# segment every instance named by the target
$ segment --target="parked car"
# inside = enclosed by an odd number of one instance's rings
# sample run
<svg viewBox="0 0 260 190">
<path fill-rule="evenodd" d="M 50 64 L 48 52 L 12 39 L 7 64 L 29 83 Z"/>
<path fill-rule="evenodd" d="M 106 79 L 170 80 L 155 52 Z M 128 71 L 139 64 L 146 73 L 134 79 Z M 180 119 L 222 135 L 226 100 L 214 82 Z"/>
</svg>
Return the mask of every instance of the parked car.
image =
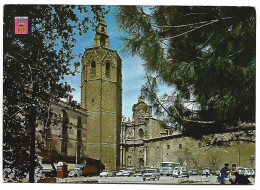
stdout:
<svg viewBox="0 0 260 190">
<path fill-rule="evenodd" d="M 135 173 L 130 172 L 132 171 L 125 170 L 122 172 L 122 176 L 127 177 L 129 177 L 133 175 Z"/>
<path fill-rule="evenodd" d="M 242 167 L 237 167 L 238 170 L 240 175 L 245 175 L 245 169 Z"/>
<path fill-rule="evenodd" d="M 204 167 L 206 168 L 202 168 L 202 172 L 201 175 L 204 176 L 202 175 L 207 175 L 207 172 L 209 176 L 211 173 L 211 169 L 208 167 Z"/>
<path fill-rule="evenodd" d="M 144 171 L 143 169 L 139 169 L 134 173 L 134 177 L 141 176 L 143 175 Z"/>
<path fill-rule="evenodd" d="M 190 175 L 199 175 L 199 173 L 198 169 L 192 169 L 190 173 Z"/>
<path fill-rule="evenodd" d="M 215 173 L 216 176 L 219 176 L 220 174 L 220 170 L 216 170 Z"/>
<path fill-rule="evenodd" d="M 118 170 L 120 171 L 116 173 L 116 177 L 124 176 L 123 175 L 124 170 Z"/>
<path fill-rule="evenodd" d="M 173 175 L 172 176 L 176 178 L 183 176 L 182 175 L 182 168 L 180 167 L 175 167 L 173 171 Z"/>
<path fill-rule="evenodd" d="M 152 168 L 150 169 L 146 169 L 143 174 L 142 176 L 143 180 L 143 181 L 148 180 L 157 180 L 155 179 L 159 180 L 160 176 L 159 170 L 156 168 Z"/>
<path fill-rule="evenodd" d="M 116 175 L 119 171 L 115 170 L 113 170 L 112 173 L 112 177 L 115 177 Z"/>
<path fill-rule="evenodd" d="M 189 178 L 190 176 L 190 175 L 188 171 L 183 171 L 182 173 L 182 177 L 184 177 Z"/>
<path fill-rule="evenodd" d="M 42 164 L 42 176 L 45 177 L 56 177 L 57 173 L 57 166 L 56 168 L 54 164 Z"/>
<path fill-rule="evenodd" d="M 254 169 L 250 168 L 251 176 L 252 177 L 254 178 L 255 177 L 255 173 Z"/>
<path fill-rule="evenodd" d="M 82 169 L 81 168 L 77 168 L 74 170 L 69 172 L 68 175 L 70 177 L 78 177 L 82 175 Z"/>
<path fill-rule="evenodd" d="M 112 173 L 110 170 L 104 170 L 100 173 L 100 177 L 112 177 L 113 174 Z"/>
<path fill-rule="evenodd" d="M 251 176 L 251 173 L 250 168 L 244 168 L 245 172 L 244 170 L 244 176 L 249 177 Z"/>
<path fill-rule="evenodd" d="M 133 168 L 126 168 L 125 172 L 126 171 L 131 175 L 129 176 L 133 176 L 135 172 L 135 169 Z"/>
</svg>

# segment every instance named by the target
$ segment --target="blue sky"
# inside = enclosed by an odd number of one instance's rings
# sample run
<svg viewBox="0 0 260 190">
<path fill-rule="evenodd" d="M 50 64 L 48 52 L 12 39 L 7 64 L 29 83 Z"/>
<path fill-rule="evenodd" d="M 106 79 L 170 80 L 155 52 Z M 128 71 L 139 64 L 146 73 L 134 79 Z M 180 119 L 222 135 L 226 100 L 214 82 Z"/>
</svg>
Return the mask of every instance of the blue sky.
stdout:
<svg viewBox="0 0 260 190">
<path fill-rule="evenodd" d="M 131 55 L 123 53 L 122 50 L 123 42 L 119 38 L 127 35 L 126 34 L 118 31 L 116 22 L 113 14 L 114 12 L 112 6 L 109 14 L 105 18 L 106 24 L 108 25 L 107 30 L 109 37 L 110 44 L 110 48 L 116 50 L 123 61 L 122 73 L 123 81 L 123 115 L 132 118 L 132 107 L 137 101 L 138 97 L 140 94 L 141 87 L 144 81 L 145 72 L 142 66 L 143 61 L 140 57 L 136 56 L 132 57 Z M 94 41 L 95 32 L 90 29 L 87 33 L 81 36 L 76 36 L 77 42 L 73 50 L 75 54 L 79 54 L 79 53 L 83 54 L 85 48 L 93 47 Z M 80 102 L 80 72 L 75 76 L 69 76 L 65 77 L 65 81 L 66 81 L 76 90 L 73 92 L 74 100 Z M 163 86 L 163 91 L 167 90 Z M 79 57 L 77 61 L 81 61 Z M 79 18 L 82 17 L 79 13 Z M 81 68 L 78 69 L 81 70 Z"/>
</svg>

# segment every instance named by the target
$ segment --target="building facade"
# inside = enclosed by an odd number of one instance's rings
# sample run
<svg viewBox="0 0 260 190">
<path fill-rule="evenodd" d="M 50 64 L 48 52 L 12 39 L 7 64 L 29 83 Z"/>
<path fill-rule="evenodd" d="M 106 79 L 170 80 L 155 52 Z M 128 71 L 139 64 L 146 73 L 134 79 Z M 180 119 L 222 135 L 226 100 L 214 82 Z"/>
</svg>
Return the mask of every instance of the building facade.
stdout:
<svg viewBox="0 0 260 190">
<path fill-rule="evenodd" d="M 35 152 L 43 158 L 43 162 L 50 163 L 58 163 L 59 161 L 63 161 L 69 163 L 85 163 L 86 158 L 88 157 L 87 148 L 87 120 L 88 114 L 86 109 L 80 107 L 76 108 L 73 108 L 64 102 L 60 101 L 59 103 L 50 105 L 53 112 L 52 121 L 49 127 L 50 128 L 44 127 L 47 124 L 42 121 L 37 121 L 38 126 L 36 129 L 36 137 L 37 143 L 42 143 L 44 148 L 42 149 L 37 148 Z"/>
<path fill-rule="evenodd" d="M 160 168 L 161 162 L 176 162 L 188 166 L 189 169 L 201 169 L 204 167 L 210 167 L 215 170 L 216 170 L 222 167 L 226 161 L 231 164 L 234 163 L 241 166 L 255 168 L 255 144 L 250 142 L 233 142 L 228 146 L 221 146 L 217 147 L 213 146 L 207 146 L 200 141 L 183 135 L 181 132 L 165 125 L 160 121 L 152 118 L 152 107 L 145 103 L 143 95 L 138 98 L 138 103 L 133 105 L 133 120 L 127 119 L 129 120 L 123 119 L 121 127 L 120 146 L 120 168 L 145 168 L 153 167 Z M 231 135 L 231 134 L 235 135 L 237 131 L 231 131 L 230 133 L 224 134 L 215 134 L 220 136 Z M 253 127 L 243 129 L 251 133 L 255 132 Z"/>
</svg>

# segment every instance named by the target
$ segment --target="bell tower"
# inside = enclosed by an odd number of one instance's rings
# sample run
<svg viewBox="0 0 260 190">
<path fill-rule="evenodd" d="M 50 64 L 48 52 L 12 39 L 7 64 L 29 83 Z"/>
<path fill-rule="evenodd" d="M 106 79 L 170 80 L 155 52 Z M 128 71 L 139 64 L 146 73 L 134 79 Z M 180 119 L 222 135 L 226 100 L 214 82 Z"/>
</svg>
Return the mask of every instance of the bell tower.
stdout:
<svg viewBox="0 0 260 190">
<path fill-rule="evenodd" d="M 120 131 L 120 127 L 122 112 L 122 61 L 116 50 L 110 49 L 109 41 L 109 37 L 107 33 L 107 25 L 102 17 L 96 29 L 94 41 L 94 46 L 91 48 L 86 48 L 81 62 L 81 106 L 88 110 L 89 116 L 87 122 L 87 156 L 96 159 L 100 159 L 107 169 L 113 170 L 118 169 L 119 163 L 119 153 Z"/>
<path fill-rule="evenodd" d="M 103 18 L 102 17 L 97 27 L 96 32 L 95 38 L 94 41 L 94 47 L 99 47 L 110 48 L 109 40 L 108 39 L 109 37 L 107 33 L 107 26 Z"/>
</svg>

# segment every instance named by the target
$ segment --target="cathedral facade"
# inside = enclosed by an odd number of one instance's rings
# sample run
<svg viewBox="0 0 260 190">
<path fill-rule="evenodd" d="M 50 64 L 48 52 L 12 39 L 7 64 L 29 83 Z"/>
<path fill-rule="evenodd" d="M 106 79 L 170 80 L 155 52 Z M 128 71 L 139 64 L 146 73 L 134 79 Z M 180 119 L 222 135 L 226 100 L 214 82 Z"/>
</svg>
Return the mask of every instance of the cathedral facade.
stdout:
<svg viewBox="0 0 260 190">
<path fill-rule="evenodd" d="M 186 136 L 182 134 L 182 132 L 174 129 L 174 128 L 164 125 L 161 121 L 153 118 L 152 115 L 152 107 L 146 103 L 143 96 L 140 96 L 137 103 L 133 105 L 132 109 L 133 111 L 133 115 L 132 120 L 123 118 L 121 127 L 120 146 L 120 168 L 148 168 L 153 167 L 160 168 L 161 162 L 171 162 L 180 163 L 181 165 L 185 165 L 190 169 L 197 169 L 201 170 L 204 167 L 210 167 L 214 170 L 217 170 L 223 167 L 224 163 L 227 162 L 231 164 L 235 163 L 239 166 L 253 168 L 255 168 L 255 143 L 249 142 L 236 142 L 238 141 L 231 142 L 229 146 L 208 146 L 202 142 Z M 221 134 L 215 134 L 216 137 L 225 138 L 231 135 L 236 135 L 242 131 L 254 134 L 255 130 L 254 125 L 250 126 L 239 127 L 240 132 L 238 132 L 237 128 L 232 129 L 230 132 Z"/>
</svg>

